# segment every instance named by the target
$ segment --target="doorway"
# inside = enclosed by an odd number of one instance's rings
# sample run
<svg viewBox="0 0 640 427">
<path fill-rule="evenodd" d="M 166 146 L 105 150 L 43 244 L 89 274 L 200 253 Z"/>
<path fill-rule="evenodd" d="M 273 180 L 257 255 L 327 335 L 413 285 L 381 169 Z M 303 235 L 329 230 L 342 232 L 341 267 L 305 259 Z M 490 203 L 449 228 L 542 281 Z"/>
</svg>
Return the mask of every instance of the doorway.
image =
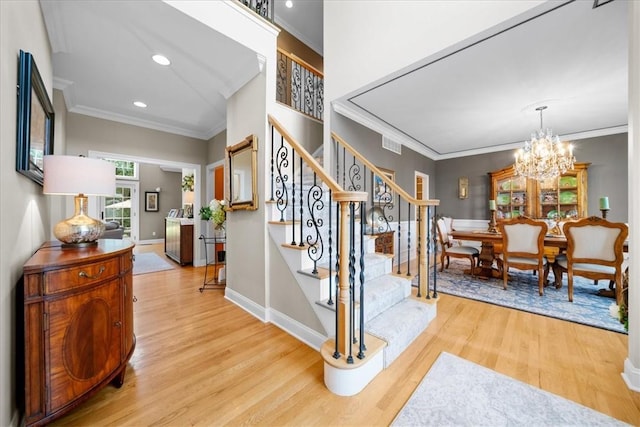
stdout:
<svg viewBox="0 0 640 427">
<path fill-rule="evenodd" d="M 104 221 L 117 221 L 120 225 L 124 227 L 124 236 L 129 238 L 135 242 L 138 240 L 137 220 L 138 214 L 138 182 L 116 181 L 116 194 L 112 197 L 101 197 L 99 208 L 101 212 L 101 216 Z"/>
</svg>

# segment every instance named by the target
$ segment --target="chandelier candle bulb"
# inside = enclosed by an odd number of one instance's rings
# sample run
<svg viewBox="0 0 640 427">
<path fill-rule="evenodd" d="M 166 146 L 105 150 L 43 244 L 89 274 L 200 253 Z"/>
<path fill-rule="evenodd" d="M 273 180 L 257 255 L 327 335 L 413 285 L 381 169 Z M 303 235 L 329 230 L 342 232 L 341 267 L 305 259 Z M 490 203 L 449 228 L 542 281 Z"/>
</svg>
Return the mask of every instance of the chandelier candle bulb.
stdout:
<svg viewBox="0 0 640 427">
<path fill-rule="evenodd" d="M 496 201 L 494 200 L 489 200 L 489 208 L 491 211 L 495 211 L 496 209 Z M 601 206 L 602 204 L 602 198 L 601 200 Z"/>
<path fill-rule="evenodd" d="M 608 197 L 601 197 L 599 200 L 600 211 L 601 210 L 609 210 L 609 201 Z"/>
</svg>

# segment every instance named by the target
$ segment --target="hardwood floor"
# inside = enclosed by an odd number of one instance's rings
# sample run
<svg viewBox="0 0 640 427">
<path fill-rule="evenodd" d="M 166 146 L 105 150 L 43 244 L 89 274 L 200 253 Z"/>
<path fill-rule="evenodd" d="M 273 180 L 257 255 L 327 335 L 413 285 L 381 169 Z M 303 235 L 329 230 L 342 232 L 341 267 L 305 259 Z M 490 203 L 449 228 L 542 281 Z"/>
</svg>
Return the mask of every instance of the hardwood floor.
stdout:
<svg viewBox="0 0 640 427">
<path fill-rule="evenodd" d="M 228 301 L 219 290 L 198 291 L 204 277 L 204 268 L 178 267 L 173 270 L 134 276 L 136 350 L 130 362 L 122 388 L 107 387 L 54 425 L 92 426 L 101 425 L 133 426 L 154 425 L 180 426 L 187 425 L 388 425 L 403 406 L 439 354 L 446 351 L 632 424 L 640 426 L 640 394 L 628 390 L 620 375 L 627 352 L 627 336 L 599 329 L 442 294 L 439 301 L 437 318 L 413 345 L 359 394 L 350 398 L 332 395 L 323 384 L 323 363 L 319 353 L 272 325 L 263 323 Z M 162 245 L 136 246 L 136 253 L 152 250 L 162 253 Z"/>
</svg>

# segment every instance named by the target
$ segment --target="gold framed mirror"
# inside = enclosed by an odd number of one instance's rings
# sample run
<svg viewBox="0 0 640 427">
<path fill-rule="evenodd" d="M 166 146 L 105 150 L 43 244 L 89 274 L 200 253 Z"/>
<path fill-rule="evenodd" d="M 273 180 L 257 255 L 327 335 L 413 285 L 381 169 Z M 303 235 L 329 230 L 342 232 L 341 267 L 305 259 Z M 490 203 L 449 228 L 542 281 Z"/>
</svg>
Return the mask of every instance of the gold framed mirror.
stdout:
<svg viewBox="0 0 640 427">
<path fill-rule="evenodd" d="M 257 179 L 257 137 L 254 135 L 250 135 L 240 142 L 232 146 L 226 148 L 227 154 L 227 162 L 229 174 L 228 179 L 229 210 L 258 210 Z"/>
</svg>

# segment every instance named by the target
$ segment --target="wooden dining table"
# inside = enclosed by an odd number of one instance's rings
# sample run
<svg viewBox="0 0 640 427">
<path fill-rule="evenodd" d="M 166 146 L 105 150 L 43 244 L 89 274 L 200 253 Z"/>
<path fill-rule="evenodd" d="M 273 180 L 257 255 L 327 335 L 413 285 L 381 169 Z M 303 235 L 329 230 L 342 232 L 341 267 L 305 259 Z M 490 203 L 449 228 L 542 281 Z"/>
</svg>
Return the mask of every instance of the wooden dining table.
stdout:
<svg viewBox="0 0 640 427">
<path fill-rule="evenodd" d="M 502 278 L 502 275 L 498 269 L 493 266 L 496 255 L 495 245 L 498 244 L 501 248 L 502 242 L 502 234 L 498 232 L 494 233 L 484 230 L 468 230 L 462 231 L 452 230 L 449 235 L 455 240 L 470 241 L 478 241 L 482 243 L 481 250 L 479 256 L 479 266 L 474 269 L 474 274 L 479 277 L 486 278 Z M 545 253 L 549 262 L 553 263 L 555 255 L 565 251 L 567 247 L 567 238 L 563 235 L 547 234 L 544 239 Z M 628 241 L 626 241 L 623 248 L 624 252 L 628 252 Z M 609 296 L 609 292 L 601 292 L 602 295 Z M 614 284 L 610 284 L 611 289 Z M 470 269 L 467 273 L 471 273 Z"/>
<path fill-rule="evenodd" d="M 496 253 L 495 246 L 497 244 L 502 245 L 502 233 L 493 233 L 483 230 L 479 230 L 457 231 L 455 230 L 449 233 L 454 240 L 477 241 L 482 242 L 481 250 L 479 256 L 479 265 L 474 271 L 475 275 L 486 278 L 502 278 L 501 273 L 493 265 Z M 567 245 L 566 237 L 562 235 L 546 235 L 544 241 L 545 248 L 553 248 L 547 251 L 547 257 L 553 258 L 554 255 L 566 249 Z M 548 260 L 553 262 L 553 259 Z"/>
</svg>

